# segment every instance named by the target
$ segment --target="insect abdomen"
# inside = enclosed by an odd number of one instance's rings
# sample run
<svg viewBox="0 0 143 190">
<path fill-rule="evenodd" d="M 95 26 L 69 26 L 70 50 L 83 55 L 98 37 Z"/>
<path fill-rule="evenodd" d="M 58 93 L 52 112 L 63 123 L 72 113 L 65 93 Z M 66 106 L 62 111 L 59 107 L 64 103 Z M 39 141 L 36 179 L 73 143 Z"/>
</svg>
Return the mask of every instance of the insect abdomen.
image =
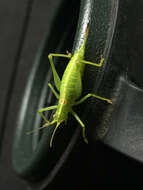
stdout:
<svg viewBox="0 0 143 190">
<path fill-rule="evenodd" d="M 81 95 L 82 89 L 81 73 L 79 69 L 78 64 L 74 63 L 71 65 L 69 64 L 66 69 L 63 76 L 61 84 L 60 92 L 60 96 L 63 97 L 63 96 L 72 101 L 76 100 Z"/>
</svg>

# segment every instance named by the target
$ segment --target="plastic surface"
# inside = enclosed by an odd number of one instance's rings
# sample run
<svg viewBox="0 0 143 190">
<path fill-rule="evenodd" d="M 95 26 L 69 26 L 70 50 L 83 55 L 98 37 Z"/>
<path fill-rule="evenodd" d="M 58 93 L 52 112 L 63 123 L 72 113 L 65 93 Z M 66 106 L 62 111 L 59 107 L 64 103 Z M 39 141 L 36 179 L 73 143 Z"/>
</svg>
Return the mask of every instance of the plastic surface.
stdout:
<svg viewBox="0 0 143 190">
<path fill-rule="evenodd" d="M 20 8 L 20 1 L 14 1 L 13 6 L 8 8 L 7 12 L 13 11 L 8 16 L 12 25 L 12 30 L 10 30 L 10 26 L 6 19 L 3 19 L 7 32 L 4 28 L 0 36 L 1 42 L 0 48 L 5 50 L 6 55 L 2 54 L 0 57 L 2 66 L 0 87 L 1 91 L 0 96 L 1 111 L 0 116 L 1 128 L 0 132 L 1 138 L 0 185 L 0 189 L 41 189 L 88 189 L 92 188 L 97 184 L 127 184 L 142 183 L 141 174 L 143 170 L 142 161 L 142 88 L 143 84 L 142 71 L 142 11 L 143 5 L 142 0 L 135 1 L 133 0 L 84 0 L 78 1 L 56 0 L 58 1 L 46 0 L 41 1 L 35 0 L 23 1 Z M 53 78 L 50 65 L 47 56 L 50 52 L 63 53 L 67 50 L 73 52 L 78 49 L 82 42 L 85 28 L 88 22 L 90 23 L 89 34 L 86 49 L 85 59 L 91 61 L 98 62 L 102 53 L 105 59 L 104 64 L 102 68 L 97 68 L 90 66 L 86 67 L 83 79 L 83 95 L 91 92 L 106 97 L 111 97 L 113 101 L 113 106 L 108 104 L 91 98 L 75 110 L 86 125 L 86 132 L 90 143 L 88 146 L 84 143 L 81 134 L 81 129 L 75 119 L 70 116 L 68 121 L 67 126 L 61 126 L 55 136 L 52 149 L 49 148 L 49 142 L 54 126 L 42 130 L 30 135 L 26 135 L 26 132 L 40 127 L 43 123 L 37 111 L 39 108 L 55 104 L 56 100 L 47 85 L 48 81 L 53 82 Z M 54 60 L 58 72 L 61 76 L 68 60 L 59 58 Z M 18 37 L 13 44 L 13 36 Z M 16 27 L 15 18 L 18 18 L 17 22 L 18 28 Z M 49 112 L 47 116 L 51 117 L 53 113 Z M 4 43 L 8 36 L 10 41 Z M 3 11 L 7 7 L 5 2 Z M 20 10 L 23 10 L 22 15 Z M 22 8 L 26 5 L 25 9 Z"/>
<path fill-rule="evenodd" d="M 48 62 L 48 55 L 50 52 L 61 51 L 65 51 L 73 45 L 73 39 L 76 29 L 75 27 L 77 20 L 76 20 L 79 9 L 79 5 L 75 1 L 71 1 L 70 5 L 65 1 L 61 1 L 58 6 L 57 11 L 56 20 L 54 20 L 48 34 L 45 35 L 40 47 L 28 77 L 27 83 L 25 87 L 18 118 L 16 125 L 17 125 L 14 144 L 13 153 L 13 164 L 17 174 L 26 179 L 30 181 L 34 181 L 42 178 L 48 174 L 50 174 L 49 180 L 50 182 L 55 174 L 60 167 L 67 156 L 67 152 L 69 152 L 73 143 L 69 143 L 68 148 L 67 145 L 72 134 L 74 129 L 71 127 L 66 128 L 59 132 L 59 137 L 55 137 L 56 141 L 53 145 L 52 150 L 49 146 L 50 141 L 52 132 L 55 126 L 50 127 L 29 135 L 25 133 L 34 129 L 39 128 L 42 124 L 41 118 L 37 111 L 40 108 L 56 103 L 56 100 L 52 93 L 48 87 L 48 82 L 52 80 L 52 74 L 50 66 Z M 57 64 L 57 70 L 61 72 L 64 69 L 67 60 L 59 60 L 65 63 L 59 64 Z M 69 18 L 68 17 L 65 20 L 64 16 L 66 13 L 65 11 L 68 6 Z M 72 18 L 71 17 L 72 12 L 76 6 L 76 10 Z M 59 29 L 58 34 L 55 35 L 57 24 Z M 27 53 L 27 47 L 23 50 Z M 63 18 L 64 22 L 60 22 Z M 46 117 L 50 117 L 49 113 Z M 67 21 L 71 19 L 70 23 Z M 57 168 L 55 172 L 54 167 Z M 65 153 L 62 157 L 62 155 L 65 151 Z"/>
<path fill-rule="evenodd" d="M 104 139 L 104 143 L 105 143 L 117 149 L 125 154 L 142 162 L 143 158 L 143 150 L 142 148 L 143 140 L 142 136 L 143 132 L 143 126 L 142 128 L 143 119 L 142 114 L 143 116 L 143 91 L 134 84 L 129 81 L 124 77 L 120 77 L 116 87 L 117 91 L 117 93 L 115 93 L 114 102 L 110 123 L 109 122 L 110 127 L 109 130 Z"/>
<path fill-rule="evenodd" d="M 50 65 L 47 58 L 48 53 L 53 52 L 60 52 L 65 51 L 68 47 L 68 50 L 72 49 L 73 41 L 74 40 L 74 45 L 73 52 L 80 47 L 84 36 L 84 31 L 88 23 L 90 23 L 90 29 L 88 37 L 87 48 L 85 58 L 90 61 L 96 62 L 100 59 L 101 53 L 105 58 L 105 65 L 100 69 L 90 67 L 85 72 L 84 89 L 84 93 L 92 91 L 96 93 L 105 69 L 106 61 L 111 43 L 113 31 L 109 30 L 108 25 L 114 30 L 116 15 L 113 20 L 111 15 L 113 14 L 117 15 L 117 4 L 112 1 L 81 1 L 80 12 L 75 40 L 74 39 L 76 29 L 79 8 L 79 4 L 74 0 L 69 8 L 69 4 L 65 3 L 62 10 L 66 10 L 66 5 L 68 7 L 69 18 L 73 18 L 70 22 L 67 17 L 67 25 L 61 23 L 57 20 L 55 21 L 49 35 L 44 39 L 35 61 L 26 86 L 17 123 L 14 146 L 13 159 L 14 168 L 20 176 L 30 181 L 38 180 L 46 176 L 48 176 L 46 183 L 50 183 L 60 168 L 66 160 L 68 155 L 72 150 L 81 129 L 80 128 L 74 119 L 70 118 L 66 126 L 61 127 L 57 132 L 56 136 L 55 136 L 52 149 L 49 146 L 49 144 L 52 132 L 55 126 L 48 127 L 31 135 L 25 135 L 26 132 L 37 128 L 42 125 L 41 118 L 37 112 L 38 108 L 44 107 L 49 105 L 53 105 L 56 103 L 53 95 L 47 85 L 52 79 L 52 75 Z M 79 110 L 82 119 L 86 120 L 86 116 L 92 105 L 85 103 L 85 111 L 83 115 Z M 56 67 L 59 73 L 66 67 L 61 63 L 62 59 L 58 59 Z M 54 29 L 57 25 L 59 23 L 59 31 L 57 36 L 53 35 Z M 59 11 L 60 17 L 57 17 L 61 20 L 64 16 L 61 9 Z M 85 81 L 90 80 L 90 85 Z M 88 130 L 88 124 L 86 121 L 87 128 Z M 70 17 L 72 13 L 74 17 Z M 92 75 L 92 78 L 88 77 Z M 50 117 L 48 112 L 48 117 Z"/>
<path fill-rule="evenodd" d="M 100 127 L 97 128 L 96 134 L 93 138 L 96 139 L 96 135 L 100 139 L 106 144 L 128 156 L 137 160 L 141 162 L 143 161 L 142 150 L 142 125 L 143 121 L 142 112 L 143 103 L 142 96 L 142 88 L 143 82 L 142 71 L 143 67 L 141 63 L 143 58 L 142 52 L 143 48 L 141 42 L 143 38 L 142 33 L 142 27 L 138 23 L 142 16 L 142 10 L 143 4 L 141 0 L 136 3 L 133 1 L 127 2 L 129 1 L 119 2 L 118 14 L 118 18 L 116 24 L 116 29 L 114 35 L 113 43 L 109 60 L 108 60 L 111 65 L 108 70 L 104 76 L 104 81 L 103 79 L 101 90 L 106 88 L 107 85 L 112 88 L 112 92 L 113 106 L 104 112 L 102 121 L 100 119 Z"/>
</svg>

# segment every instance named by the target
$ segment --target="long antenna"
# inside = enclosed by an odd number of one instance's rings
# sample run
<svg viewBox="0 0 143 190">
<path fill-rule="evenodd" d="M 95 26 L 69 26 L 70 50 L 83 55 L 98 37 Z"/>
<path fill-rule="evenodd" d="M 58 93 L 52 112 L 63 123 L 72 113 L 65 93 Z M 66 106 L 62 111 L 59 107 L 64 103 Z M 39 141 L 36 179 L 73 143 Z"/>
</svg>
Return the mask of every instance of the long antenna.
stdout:
<svg viewBox="0 0 143 190">
<path fill-rule="evenodd" d="M 53 132 L 50 142 L 50 147 L 52 147 L 52 143 L 55 135 L 55 133 L 60 124 L 60 122 L 58 123 L 57 124 Z"/>
</svg>

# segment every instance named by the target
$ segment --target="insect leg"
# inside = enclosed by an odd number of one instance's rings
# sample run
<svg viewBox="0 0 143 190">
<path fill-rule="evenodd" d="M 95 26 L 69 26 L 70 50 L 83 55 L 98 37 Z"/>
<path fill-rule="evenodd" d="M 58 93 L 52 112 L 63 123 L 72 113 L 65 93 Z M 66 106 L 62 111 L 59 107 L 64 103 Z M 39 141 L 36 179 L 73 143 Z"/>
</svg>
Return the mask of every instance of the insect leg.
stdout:
<svg viewBox="0 0 143 190">
<path fill-rule="evenodd" d="M 103 65 L 104 59 L 101 55 L 100 63 L 99 61 L 99 63 L 95 63 L 83 60 L 80 61 L 80 63 L 88 64 L 93 66 L 100 67 Z"/>
<path fill-rule="evenodd" d="M 82 128 L 82 135 L 85 142 L 88 143 L 88 141 L 85 134 L 85 127 L 84 123 L 80 120 L 79 116 L 72 110 L 71 112 L 77 121 L 78 121 Z"/>
<path fill-rule="evenodd" d="M 42 118 L 48 123 L 50 123 L 49 119 L 48 121 L 47 119 L 43 113 L 43 112 L 55 109 L 57 108 L 57 105 L 53 105 L 55 106 L 52 106 L 40 109 L 38 111 Z"/>
<path fill-rule="evenodd" d="M 52 120 L 54 121 L 50 122 L 47 120 L 49 122 L 45 122 L 47 123 L 45 124 L 41 127 L 38 128 L 31 131 L 26 132 L 27 135 L 29 135 L 37 131 L 47 127 L 50 125 L 54 124 L 56 121 Z"/>
<path fill-rule="evenodd" d="M 56 97 L 58 99 L 59 99 L 59 95 L 55 90 L 51 83 L 48 83 L 48 85 Z"/>
<path fill-rule="evenodd" d="M 71 54 L 69 52 L 67 55 L 63 54 L 58 54 L 50 53 L 48 56 L 52 69 L 52 70 L 54 77 L 55 87 L 56 85 L 57 90 L 60 90 L 60 84 L 61 82 L 58 74 L 56 70 L 53 62 L 53 58 L 51 57 L 60 57 L 71 58 Z"/>
<path fill-rule="evenodd" d="M 87 98 L 92 97 L 94 97 L 101 100 L 106 101 L 111 104 L 112 104 L 112 101 L 109 99 L 99 96 L 98 96 L 94 94 L 87 94 L 87 95 L 80 99 L 79 101 L 75 102 L 74 106 L 75 105 L 78 105 L 84 102 Z"/>
<path fill-rule="evenodd" d="M 26 134 L 29 135 L 42 129 L 48 126 L 45 125 L 48 123 L 45 124 L 41 127 L 38 128 L 31 131 L 27 131 Z"/>
</svg>

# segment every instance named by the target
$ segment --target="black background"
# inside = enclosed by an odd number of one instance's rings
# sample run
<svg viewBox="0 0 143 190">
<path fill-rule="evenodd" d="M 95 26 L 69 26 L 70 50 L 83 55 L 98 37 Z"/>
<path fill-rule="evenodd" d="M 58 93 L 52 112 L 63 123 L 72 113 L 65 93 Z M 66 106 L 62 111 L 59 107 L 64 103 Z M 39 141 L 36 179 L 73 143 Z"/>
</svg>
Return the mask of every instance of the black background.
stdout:
<svg viewBox="0 0 143 190">
<path fill-rule="evenodd" d="M 15 127 L 12 123 L 15 123 L 16 115 L 19 108 L 18 102 L 20 102 L 27 79 L 38 49 L 45 34 L 45 31 L 48 31 L 50 27 L 57 8 L 61 1 L 57 0 L 13 0 L 14 1 L 6 0 L 0 0 L 0 189 L 27 189 L 26 183 L 19 178 L 14 172 L 11 165 L 11 148 L 13 140 L 13 135 Z M 97 143 L 96 146 L 91 145 L 87 146 L 84 144 L 80 146 L 80 152 L 78 152 L 78 144 L 74 153 L 73 151 L 70 159 L 59 174 L 60 177 L 49 186 L 49 188 L 54 189 L 60 188 L 71 189 L 75 188 L 82 189 L 94 188 L 92 185 L 99 184 L 142 184 L 142 171 L 143 169 L 142 164 L 112 149 L 101 143 Z M 130 47 L 135 47 L 131 49 L 139 49 L 139 51 L 132 51 L 142 65 L 142 61 L 139 57 L 141 53 L 142 41 L 142 19 L 137 29 L 133 31 L 133 36 L 138 36 L 138 42 L 136 39 L 129 39 Z M 142 85 L 141 69 L 137 68 L 133 63 L 129 71 L 134 74 L 131 74 L 132 79 L 140 86 Z M 139 13 L 141 9 L 140 6 L 141 3 L 137 3 L 136 7 L 133 10 L 133 15 L 141 16 Z M 80 165 L 76 160 L 81 160 Z M 133 23 L 137 23 L 135 19 Z"/>
</svg>

